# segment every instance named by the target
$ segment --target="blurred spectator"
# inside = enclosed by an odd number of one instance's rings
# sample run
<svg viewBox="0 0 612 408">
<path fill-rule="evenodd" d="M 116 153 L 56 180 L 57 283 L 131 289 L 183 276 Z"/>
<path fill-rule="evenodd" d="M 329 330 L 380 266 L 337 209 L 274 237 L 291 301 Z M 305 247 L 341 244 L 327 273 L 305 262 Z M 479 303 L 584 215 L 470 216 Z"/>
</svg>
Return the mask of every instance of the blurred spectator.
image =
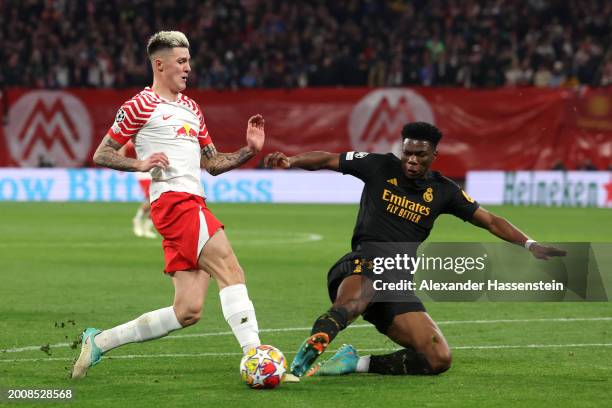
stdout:
<svg viewBox="0 0 612 408">
<path fill-rule="evenodd" d="M 38 0 L 16 1 L 0 1 L 0 58 L 5 62 L 0 68 L 0 79 L 6 86 L 28 86 L 54 88 L 143 86 L 151 81 L 151 75 L 144 61 L 146 40 L 154 31 L 173 29 L 185 31 L 191 42 L 193 65 L 192 85 L 202 88 L 229 89 L 241 87 L 369 86 L 403 86 L 407 85 L 485 87 L 534 85 L 558 87 L 582 84 L 608 86 L 612 83 L 612 52 L 609 48 L 612 20 L 612 3 L 604 0 L 467 0 L 398 1 L 348 0 L 293 1 L 265 0 L 146 1 L 142 0 Z"/>
<path fill-rule="evenodd" d="M 52 159 L 48 157 L 48 156 L 44 154 L 40 154 L 38 157 L 38 163 L 37 167 L 42 168 L 50 168 L 54 167 L 54 165 Z"/>
<path fill-rule="evenodd" d="M 599 85 L 603 87 L 610 86 L 612 85 L 612 51 L 611 49 L 608 53 L 604 66 L 602 68 L 602 73 L 600 83 Z"/>
<path fill-rule="evenodd" d="M 598 169 L 594 164 L 591 159 L 585 159 L 578 165 L 576 170 L 583 171 L 597 171 Z"/>
<path fill-rule="evenodd" d="M 553 165 L 551 168 L 551 170 L 558 171 L 566 171 L 567 169 L 562 160 L 557 160 Z"/>
<path fill-rule="evenodd" d="M 559 87 L 564 85 L 566 80 L 566 76 L 564 72 L 563 65 L 562 61 L 556 61 L 553 66 L 553 70 L 550 77 L 548 85 L 551 87 Z"/>
<path fill-rule="evenodd" d="M 545 87 L 549 86 L 552 79 L 552 73 L 545 64 L 541 64 L 534 74 L 534 78 L 533 82 L 536 87 Z"/>
</svg>

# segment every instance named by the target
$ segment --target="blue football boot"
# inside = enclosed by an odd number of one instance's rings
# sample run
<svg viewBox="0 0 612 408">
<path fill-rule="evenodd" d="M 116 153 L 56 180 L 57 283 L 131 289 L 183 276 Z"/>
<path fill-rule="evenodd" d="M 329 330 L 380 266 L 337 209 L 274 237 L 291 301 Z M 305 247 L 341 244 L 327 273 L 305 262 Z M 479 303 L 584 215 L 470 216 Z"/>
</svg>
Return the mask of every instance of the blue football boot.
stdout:
<svg viewBox="0 0 612 408">
<path fill-rule="evenodd" d="M 325 333 L 321 332 L 312 335 L 305 340 L 299 349 L 291 364 L 291 373 L 297 377 L 301 377 L 308 371 L 319 355 L 323 353 L 329 344 L 329 336 Z"/>
<path fill-rule="evenodd" d="M 328 360 L 313 367 L 309 370 L 306 376 L 320 376 L 343 375 L 356 372 L 357 365 L 359 358 L 357 351 L 352 345 L 345 344 Z"/>
<path fill-rule="evenodd" d="M 81 352 L 72 369 L 71 378 L 76 379 L 85 377 L 88 368 L 98 364 L 102 359 L 102 350 L 94 343 L 94 337 L 102 331 L 92 328 L 87 328 L 83 333 L 81 337 Z"/>
</svg>

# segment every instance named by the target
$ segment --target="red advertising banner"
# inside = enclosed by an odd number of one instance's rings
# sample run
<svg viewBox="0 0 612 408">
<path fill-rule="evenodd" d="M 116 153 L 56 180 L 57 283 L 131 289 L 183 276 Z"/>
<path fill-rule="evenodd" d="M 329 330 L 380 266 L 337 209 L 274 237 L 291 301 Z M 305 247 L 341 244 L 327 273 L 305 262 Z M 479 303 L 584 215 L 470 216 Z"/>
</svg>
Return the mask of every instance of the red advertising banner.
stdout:
<svg viewBox="0 0 612 408">
<path fill-rule="evenodd" d="M 568 169 L 574 169 L 587 159 L 600 169 L 605 169 L 612 164 L 612 89 L 581 90 L 521 88 L 485 90 L 426 88 L 344 89 L 313 88 L 294 90 L 186 91 L 188 95 L 201 105 L 214 142 L 220 151 L 233 151 L 244 145 L 247 118 L 259 112 L 266 118 L 266 143 L 264 153 L 278 150 L 291 154 L 312 150 L 341 151 L 400 152 L 400 128 L 409 121 L 426 121 L 436 124 L 444 134 L 434 167 L 451 177 L 463 178 L 467 170 L 546 170 L 561 160 Z M 12 89 L 4 94 L 6 108 L 3 113 L 3 125 L 0 131 L 0 166 L 35 167 L 47 161 L 58 167 L 77 167 L 90 165 L 93 152 L 112 123 L 118 107 L 140 90 L 66 90 L 60 91 L 21 89 Z M 248 164 L 252 168 L 258 164 L 257 159 Z"/>
</svg>

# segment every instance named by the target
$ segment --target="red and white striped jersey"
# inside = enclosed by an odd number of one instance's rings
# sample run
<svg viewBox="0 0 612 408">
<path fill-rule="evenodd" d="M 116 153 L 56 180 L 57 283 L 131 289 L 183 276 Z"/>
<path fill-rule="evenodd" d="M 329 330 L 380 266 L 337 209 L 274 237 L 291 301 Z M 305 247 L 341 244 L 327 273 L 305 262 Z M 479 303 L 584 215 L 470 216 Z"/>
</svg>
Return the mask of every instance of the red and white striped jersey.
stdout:
<svg viewBox="0 0 612 408">
<path fill-rule="evenodd" d="M 148 87 L 126 102 L 118 111 L 114 122 L 108 133 L 115 140 L 123 145 L 131 139 L 135 146 L 138 158 L 142 160 L 154 153 L 163 152 L 169 157 L 169 167 L 164 170 L 157 168 L 151 169 L 152 182 L 150 192 L 151 202 L 155 201 L 163 192 L 170 191 L 185 192 L 205 197 L 200 178 L 200 168 L 201 148 L 212 142 L 205 123 L 203 115 L 197 103 L 180 93 L 176 102 L 169 101 L 156 94 Z"/>
</svg>

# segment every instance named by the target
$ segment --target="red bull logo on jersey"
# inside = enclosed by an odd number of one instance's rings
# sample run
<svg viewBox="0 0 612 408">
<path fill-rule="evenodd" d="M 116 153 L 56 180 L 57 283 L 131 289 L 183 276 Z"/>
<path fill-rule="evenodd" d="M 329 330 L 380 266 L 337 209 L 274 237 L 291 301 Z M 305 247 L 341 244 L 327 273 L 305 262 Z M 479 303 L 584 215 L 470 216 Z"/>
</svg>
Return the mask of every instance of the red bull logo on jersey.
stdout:
<svg viewBox="0 0 612 408">
<path fill-rule="evenodd" d="M 71 167 L 82 166 L 87 160 L 92 141 L 92 124 L 90 114 L 82 102 L 77 98 L 69 93 L 56 91 L 35 91 L 26 93 L 12 104 L 8 114 L 8 121 L 4 129 L 12 159 L 23 167 L 36 167 L 43 160 L 57 167 Z"/>
<path fill-rule="evenodd" d="M 184 124 L 184 125 L 178 128 L 176 132 L 176 137 L 182 136 L 185 137 L 192 137 L 197 138 L 197 134 L 198 132 L 188 124 Z"/>
<path fill-rule="evenodd" d="M 351 112 L 348 124 L 348 131 L 352 148 L 356 151 L 363 151 L 383 153 L 392 152 L 399 156 L 401 155 L 401 129 L 407 122 L 422 121 L 434 124 L 434 115 L 430 105 L 420 94 L 408 89 L 380 89 L 369 93 L 357 103 Z"/>
</svg>

